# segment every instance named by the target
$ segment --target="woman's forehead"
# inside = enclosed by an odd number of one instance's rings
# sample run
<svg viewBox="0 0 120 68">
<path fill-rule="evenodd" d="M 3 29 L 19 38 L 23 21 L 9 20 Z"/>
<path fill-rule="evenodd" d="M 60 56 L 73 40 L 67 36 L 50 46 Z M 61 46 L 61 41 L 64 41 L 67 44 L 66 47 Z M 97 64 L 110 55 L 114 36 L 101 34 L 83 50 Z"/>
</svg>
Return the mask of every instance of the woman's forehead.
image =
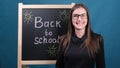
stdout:
<svg viewBox="0 0 120 68">
<path fill-rule="evenodd" d="M 76 9 L 73 11 L 73 14 L 79 14 L 86 13 L 86 10 L 84 8 L 80 7 Z"/>
</svg>

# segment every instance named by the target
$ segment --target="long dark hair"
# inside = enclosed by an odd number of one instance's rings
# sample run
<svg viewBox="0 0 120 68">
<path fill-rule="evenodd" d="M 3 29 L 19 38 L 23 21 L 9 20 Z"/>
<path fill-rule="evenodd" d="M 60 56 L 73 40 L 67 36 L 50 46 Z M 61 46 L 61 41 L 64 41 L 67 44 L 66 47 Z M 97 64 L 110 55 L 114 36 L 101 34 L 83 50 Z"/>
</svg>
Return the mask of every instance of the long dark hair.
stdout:
<svg viewBox="0 0 120 68">
<path fill-rule="evenodd" d="M 99 46 L 98 40 L 97 39 L 94 35 L 93 31 L 91 29 L 90 24 L 90 20 L 88 11 L 87 7 L 83 4 L 75 4 L 72 8 L 70 14 L 70 22 L 68 24 L 68 30 L 66 34 L 61 37 L 61 41 L 63 46 L 63 49 L 65 49 L 65 52 L 69 46 L 71 39 L 72 32 L 74 31 L 74 27 L 72 23 L 72 14 L 74 11 L 76 9 L 81 7 L 85 9 L 87 13 L 87 21 L 86 30 L 85 30 L 87 38 L 85 40 L 83 44 L 83 46 L 87 47 L 87 48 L 89 55 L 90 56 L 94 56 L 94 53 L 97 53 Z"/>
</svg>

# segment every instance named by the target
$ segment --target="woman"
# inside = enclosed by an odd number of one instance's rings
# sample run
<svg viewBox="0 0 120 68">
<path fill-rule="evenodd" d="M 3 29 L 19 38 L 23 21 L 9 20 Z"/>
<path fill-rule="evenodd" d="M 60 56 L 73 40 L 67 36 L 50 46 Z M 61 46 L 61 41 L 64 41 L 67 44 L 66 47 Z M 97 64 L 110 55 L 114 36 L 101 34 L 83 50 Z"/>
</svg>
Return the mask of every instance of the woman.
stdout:
<svg viewBox="0 0 120 68">
<path fill-rule="evenodd" d="M 70 15 L 70 22 L 68 24 L 68 30 L 66 34 L 61 37 L 61 41 L 59 49 L 58 56 L 56 63 L 56 68 L 94 68 L 96 65 L 96 68 L 105 68 L 104 52 L 103 39 L 101 35 L 99 34 L 94 33 L 91 29 L 90 24 L 89 16 L 88 11 L 85 5 L 83 4 L 76 4 L 72 7 Z"/>
</svg>

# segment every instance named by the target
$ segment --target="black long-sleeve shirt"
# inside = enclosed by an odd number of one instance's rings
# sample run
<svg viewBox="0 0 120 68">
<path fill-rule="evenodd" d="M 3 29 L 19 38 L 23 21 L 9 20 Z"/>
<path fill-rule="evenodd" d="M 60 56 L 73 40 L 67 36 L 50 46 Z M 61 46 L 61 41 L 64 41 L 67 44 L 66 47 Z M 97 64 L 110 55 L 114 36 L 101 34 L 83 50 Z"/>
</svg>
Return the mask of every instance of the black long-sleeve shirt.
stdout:
<svg viewBox="0 0 120 68">
<path fill-rule="evenodd" d="M 81 45 L 86 38 L 86 35 L 85 35 L 81 38 L 82 39 L 78 38 L 74 33 L 71 38 L 71 41 L 68 49 L 65 53 L 65 55 L 63 49 L 62 51 L 62 46 L 61 48 L 59 52 L 59 53 L 56 64 L 56 68 L 94 68 L 96 63 L 96 68 L 105 68 L 104 52 L 103 40 L 101 35 L 97 34 L 96 35 L 95 33 L 96 37 L 97 35 L 100 41 L 99 44 L 100 42 L 100 49 L 97 54 L 96 53 L 94 57 L 89 57 L 89 55 L 86 47 L 80 48 L 80 43 Z"/>
</svg>

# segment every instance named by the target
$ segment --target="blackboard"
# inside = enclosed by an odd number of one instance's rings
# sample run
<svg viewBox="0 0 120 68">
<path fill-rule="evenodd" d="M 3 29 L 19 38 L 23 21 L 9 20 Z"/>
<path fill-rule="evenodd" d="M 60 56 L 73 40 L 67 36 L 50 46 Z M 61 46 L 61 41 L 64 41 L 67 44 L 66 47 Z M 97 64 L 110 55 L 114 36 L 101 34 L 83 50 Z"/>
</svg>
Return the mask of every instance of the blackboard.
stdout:
<svg viewBox="0 0 120 68">
<path fill-rule="evenodd" d="M 35 9 L 27 8 L 23 8 L 22 11 L 22 60 L 56 60 L 58 47 L 60 45 L 58 45 L 60 41 L 59 39 L 61 35 L 65 34 L 67 30 L 67 26 L 69 15 L 70 9 L 65 9 L 67 8 L 62 9 L 61 7 L 61 9 L 49 8 L 50 9 L 46 8 L 47 9 L 43 8 L 33 8 Z"/>
<path fill-rule="evenodd" d="M 74 3 L 69 5 L 38 5 L 40 4 L 36 5 L 32 4 L 33 5 L 26 4 L 28 5 L 24 5 L 21 3 L 19 3 L 18 8 L 18 68 L 22 68 L 22 65 L 45 64 L 54 64 L 56 63 L 57 53 L 60 41 L 60 36 L 66 33 L 67 31 L 68 25 L 67 27 L 69 20 L 69 16 L 71 7 L 75 4 Z"/>
</svg>

